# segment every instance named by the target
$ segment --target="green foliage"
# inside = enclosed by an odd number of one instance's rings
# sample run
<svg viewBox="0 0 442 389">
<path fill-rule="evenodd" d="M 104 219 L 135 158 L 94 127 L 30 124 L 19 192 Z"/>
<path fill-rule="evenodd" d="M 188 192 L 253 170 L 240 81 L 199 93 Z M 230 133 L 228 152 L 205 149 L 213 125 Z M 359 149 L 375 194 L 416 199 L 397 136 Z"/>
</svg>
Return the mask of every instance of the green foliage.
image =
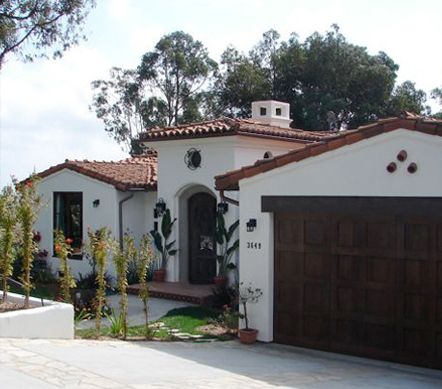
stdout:
<svg viewBox="0 0 442 389">
<path fill-rule="evenodd" d="M 48 49 L 52 49 L 53 57 L 60 57 L 65 50 L 78 43 L 80 39 L 84 39 L 82 32 L 82 25 L 91 8 L 95 6 L 95 0 L 6 0 L 1 0 L 0 5 L 0 69 L 8 53 L 15 53 L 28 62 L 37 57 L 46 57 Z"/>
<path fill-rule="evenodd" d="M 20 280 L 23 285 L 25 296 L 24 307 L 29 308 L 29 301 L 30 293 L 33 287 L 31 277 L 31 273 L 34 256 L 38 250 L 38 246 L 34 239 L 33 226 L 37 219 L 42 204 L 41 197 L 37 191 L 37 180 L 33 175 L 29 179 L 22 183 L 14 182 L 18 199 L 18 209 L 17 213 L 21 231 L 21 241 L 23 265 L 23 273 Z"/>
<path fill-rule="evenodd" d="M 416 84 L 410 81 L 406 81 L 401 84 L 395 87 L 389 102 L 387 110 L 389 115 L 394 116 L 400 116 L 403 111 L 407 111 L 416 114 L 423 114 L 426 108 L 425 103 L 426 99 L 426 95 L 424 91 L 416 89 L 415 85 Z"/>
<path fill-rule="evenodd" d="M 2 300 L 6 302 L 8 289 L 8 278 L 11 277 L 13 270 L 13 264 L 15 259 L 14 254 L 14 243 L 16 242 L 17 230 L 16 232 L 17 223 L 18 201 L 17 196 L 12 186 L 6 186 L 0 194 L 0 277 L 1 277 L 3 293 Z"/>
<path fill-rule="evenodd" d="M 119 319 L 122 323 L 122 327 L 120 335 L 125 339 L 127 335 L 127 322 L 128 302 L 127 289 L 128 283 L 127 279 L 129 262 L 134 262 L 136 257 L 136 250 L 134 240 L 134 238 L 128 234 L 125 234 L 123 240 L 123 247 L 120 247 L 116 252 L 113 258 L 117 275 L 117 284 L 118 290 L 121 296 L 120 299 L 120 312 Z"/>
<path fill-rule="evenodd" d="M 103 227 L 94 232 L 89 230 L 88 233 L 88 242 L 87 246 L 88 254 L 93 259 L 96 264 L 97 275 L 96 279 L 98 286 L 96 297 L 95 329 L 97 338 L 100 336 L 101 328 L 101 320 L 103 312 L 102 311 L 105 304 L 106 281 L 105 274 L 107 260 L 107 256 L 112 253 L 114 243 L 109 230 L 105 227 Z"/>
<path fill-rule="evenodd" d="M 92 83 L 94 93 L 92 107 L 99 119 L 103 120 L 106 131 L 119 143 L 124 145 L 133 153 L 141 152 L 136 141 L 138 134 L 147 128 L 198 121 L 202 118 L 200 109 L 203 105 L 205 93 L 204 86 L 209 83 L 217 67 L 216 62 L 210 59 L 206 49 L 201 42 L 195 40 L 188 34 L 178 31 L 162 37 L 153 50 L 144 54 L 140 64 L 136 70 L 116 68 L 111 69 L 110 80 L 97 80 Z"/>
<path fill-rule="evenodd" d="M 110 314 L 105 314 L 106 318 L 108 319 L 110 324 L 109 331 L 111 336 L 116 337 L 122 337 L 122 339 L 126 339 L 127 333 L 127 319 L 122 311 L 117 315 L 113 309 Z"/>
<path fill-rule="evenodd" d="M 434 99 L 442 106 L 442 87 L 440 88 L 436 88 L 431 91 L 431 98 Z M 442 108 L 441 110 L 433 115 L 434 118 L 442 120 Z"/>
<path fill-rule="evenodd" d="M 136 257 L 137 270 L 138 276 L 140 283 L 139 296 L 142 301 L 143 305 L 143 310 L 145 317 L 144 335 L 146 339 L 151 338 L 151 332 L 149 328 L 148 317 L 148 306 L 149 292 L 147 280 L 148 274 L 148 270 L 152 263 L 154 256 L 152 249 L 151 239 L 148 235 L 144 234 L 142 237 L 139 251 Z"/>
<path fill-rule="evenodd" d="M 72 254 L 72 246 L 71 248 L 72 239 L 66 239 L 63 232 L 58 229 L 54 233 L 54 246 L 56 255 L 59 259 L 61 263 L 61 272 L 60 281 L 62 297 L 64 302 L 68 303 L 72 303 L 71 293 L 70 290 L 76 287 L 76 283 L 69 266 L 68 259 L 69 255 Z"/>
<path fill-rule="evenodd" d="M 217 256 L 218 264 L 218 276 L 226 276 L 228 271 L 228 270 L 236 268 L 236 267 L 231 261 L 232 256 L 239 247 L 239 239 L 236 239 L 230 246 L 230 242 L 232 238 L 234 233 L 237 229 L 239 225 L 239 220 L 236 221 L 229 226 L 230 227 L 226 229 L 224 215 L 218 212 L 216 220 L 216 230 L 215 235 L 216 241 L 219 247 L 219 255 Z"/>
<path fill-rule="evenodd" d="M 173 226 L 177 220 L 176 218 L 172 219 L 171 214 L 169 209 L 166 209 L 161 221 L 161 234 L 159 231 L 153 230 L 150 233 L 153 239 L 154 244 L 161 256 L 161 268 L 164 269 L 167 267 L 167 263 L 169 258 L 177 253 L 178 249 L 173 248 L 176 242 L 175 240 L 169 242 L 169 239 L 172 232 Z"/>
</svg>

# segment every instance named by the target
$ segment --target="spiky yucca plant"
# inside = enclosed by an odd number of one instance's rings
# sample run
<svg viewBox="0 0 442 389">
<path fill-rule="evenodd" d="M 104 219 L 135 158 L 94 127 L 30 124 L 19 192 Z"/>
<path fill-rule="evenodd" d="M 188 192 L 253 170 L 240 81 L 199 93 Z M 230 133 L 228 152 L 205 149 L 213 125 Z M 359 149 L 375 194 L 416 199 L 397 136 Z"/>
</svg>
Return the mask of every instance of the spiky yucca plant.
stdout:
<svg viewBox="0 0 442 389">
<path fill-rule="evenodd" d="M 75 288 L 76 284 L 71 272 L 68 261 L 68 257 L 72 252 L 72 239 L 65 238 L 64 234 L 61 230 L 57 229 L 54 234 L 54 247 L 56 256 L 60 259 L 61 265 L 62 275 L 60 278 L 61 289 L 63 301 L 67 303 L 72 303 L 72 300 L 70 290 L 71 288 Z"/>
<path fill-rule="evenodd" d="M 128 280 L 127 282 L 128 266 L 129 262 L 134 261 L 136 256 L 136 250 L 133 236 L 126 233 L 123 239 L 123 247 L 120 247 L 116 252 L 113 258 L 117 275 L 117 286 L 121 297 L 119 302 L 120 308 L 121 332 L 122 339 L 126 339 L 127 335 L 127 323 L 128 299 L 127 292 Z"/>
<path fill-rule="evenodd" d="M 151 240 L 149 236 L 145 234 L 142 238 L 139 251 L 136 259 L 137 263 L 137 271 L 140 282 L 139 296 L 142 301 L 143 305 L 143 309 L 145 317 L 145 335 L 146 339 L 150 339 L 150 332 L 148 324 L 148 304 L 149 292 L 147 280 L 148 270 L 154 258 L 154 254 L 152 248 L 152 244 Z"/>
<path fill-rule="evenodd" d="M 22 283 L 25 294 L 25 299 L 24 304 L 25 308 L 29 308 L 29 301 L 30 293 L 33 287 L 31 276 L 34 256 L 38 249 L 38 245 L 34 240 L 33 226 L 37 219 L 42 203 L 41 197 L 38 193 L 37 188 L 37 181 L 36 177 L 32 176 L 24 182 L 20 183 L 15 181 L 16 191 L 18 198 L 18 218 L 21 229 L 21 241 L 23 261 L 23 273 L 20 279 Z"/>
<path fill-rule="evenodd" d="M 96 294 L 96 313 L 95 321 L 96 337 L 99 338 L 101 331 L 101 321 L 103 313 L 102 313 L 105 302 L 106 292 L 106 281 L 105 276 L 107 260 L 107 256 L 113 251 L 113 240 L 107 227 L 103 227 L 94 232 L 89 230 L 88 233 L 88 240 L 87 249 L 90 256 L 96 264 L 97 268 L 97 274 L 96 278 L 98 286 Z"/>
<path fill-rule="evenodd" d="M 17 212 L 18 208 L 17 197 L 12 186 L 7 186 L 2 191 L 0 195 L 0 273 L 2 281 L 3 296 L 2 300 L 7 301 L 8 284 L 7 282 L 9 277 L 11 277 L 13 271 L 14 253 L 13 247 L 16 236 Z"/>
</svg>

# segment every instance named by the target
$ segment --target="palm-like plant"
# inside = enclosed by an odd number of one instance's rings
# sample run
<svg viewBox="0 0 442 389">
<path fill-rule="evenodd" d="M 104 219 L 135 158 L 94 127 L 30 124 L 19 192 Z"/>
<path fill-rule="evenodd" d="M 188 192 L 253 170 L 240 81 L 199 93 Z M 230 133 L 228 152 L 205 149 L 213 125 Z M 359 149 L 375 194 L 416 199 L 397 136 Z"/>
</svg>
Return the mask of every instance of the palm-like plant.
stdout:
<svg viewBox="0 0 442 389">
<path fill-rule="evenodd" d="M 226 229 L 224 215 L 218 212 L 216 223 L 216 230 L 215 235 L 216 241 L 219 247 L 219 255 L 217 255 L 218 265 L 218 276 L 222 276 L 225 277 L 228 271 L 235 268 L 235 266 L 231 261 L 232 256 L 239 246 L 239 239 L 236 239 L 231 245 L 230 242 L 235 232 L 239 225 L 239 220 L 236 221 L 227 228 Z"/>
<path fill-rule="evenodd" d="M 176 240 L 169 242 L 170 234 L 171 236 L 173 225 L 177 220 L 175 217 L 172 221 L 170 210 L 166 209 L 161 222 L 161 234 L 159 231 L 153 230 L 150 232 L 152 236 L 154 244 L 161 256 L 161 269 L 166 269 L 168 260 L 171 256 L 175 255 L 178 250 L 172 247 L 176 244 Z"/>
</svg>

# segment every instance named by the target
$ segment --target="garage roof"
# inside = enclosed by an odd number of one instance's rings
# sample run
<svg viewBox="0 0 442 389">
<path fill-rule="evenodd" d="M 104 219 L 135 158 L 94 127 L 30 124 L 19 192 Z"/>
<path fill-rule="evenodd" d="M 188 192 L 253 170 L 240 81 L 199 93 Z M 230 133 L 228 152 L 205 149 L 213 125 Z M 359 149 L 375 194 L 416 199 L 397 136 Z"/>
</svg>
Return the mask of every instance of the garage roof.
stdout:
<svg viewBox="0 0 442 389">
<path fill-rule="evenodd" d="M 147 153 L 118 161 L 109 161 L 67 160 L 63 163 L 53 166 L 37 175 L 38 177 L 43 178 L 51 175 L 64 169 L 68 169 L 106 183 L 112 185 L 119 190 L 126 191 L 135 189 L 152 190 L 156 190 L 157 186 L 157 154 L 152 150 Z"/>
<path fill-rule="evenodd" d="M 215 186 L 217 190 L 239 190 L 239 181 L 276 168 L 330 151 L 369 138 L 398 129 L 405 129 L 424 133 L 434 135 L 442 136 L 442 121 L 438 120 L 425 119 L 412 115 L 408 115 L 404 118 L 393 118 L 383 119 L 371 124 L 360 127 L 354 130 L 327 136 L 313 143 L 307 144 L 303 147 L 269 159 L 264 159 L 256 161 L 253 165 L 247 166 L 215 177 Z"/>
</svg>

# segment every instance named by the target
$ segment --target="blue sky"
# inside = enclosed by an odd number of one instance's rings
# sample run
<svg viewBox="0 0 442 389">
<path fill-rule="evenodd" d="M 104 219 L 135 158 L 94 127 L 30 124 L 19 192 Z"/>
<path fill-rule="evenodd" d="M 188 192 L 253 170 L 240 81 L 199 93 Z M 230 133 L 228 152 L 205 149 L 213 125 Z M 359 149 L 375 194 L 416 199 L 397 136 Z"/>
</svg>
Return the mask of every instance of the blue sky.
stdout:
<svg viewBox="0 0 442 389">
<path fill-rule="evenodd" d="M 97 0 L 97 6 L 90 15 L 85 30 L 89 39 L 70 51 L 60 60 L 41 60 L 24 64 L 10 56 L 0 75 L 0 186 L 7 183 L 11 174 L 22 179 L 34 170 L 40 171 L 67 159 L 117 159 L 127 156 L 105 132 L 101 123 L 88 108 L 91 102 L 90 81 L 108 77 L 110 66 L 136 67 L 143 53 L 150 50 L 163 35 L 178 30 L 183 30 L 204 43 L 215 61 L 229 43 L 246 52 L 261 38 L 262 33 L 272 28 L 280 32 L 284 40 L 294 31 L 303 39 L 316 31 L 323 33 L 335 22 L 350 42 L 366 47 L 373 54 L 383 50 L 400 65 L 398 81 L 411 80 L 427 92 L 437 86 L 442 86 L 442 52 L 439 48 L 442 34 L 442 2 L 438 0 L 405 1 L 387 0 L 358 1 L 294 0 L 170 0 L 155 1 L 134 0 Z"/>
</svg>

